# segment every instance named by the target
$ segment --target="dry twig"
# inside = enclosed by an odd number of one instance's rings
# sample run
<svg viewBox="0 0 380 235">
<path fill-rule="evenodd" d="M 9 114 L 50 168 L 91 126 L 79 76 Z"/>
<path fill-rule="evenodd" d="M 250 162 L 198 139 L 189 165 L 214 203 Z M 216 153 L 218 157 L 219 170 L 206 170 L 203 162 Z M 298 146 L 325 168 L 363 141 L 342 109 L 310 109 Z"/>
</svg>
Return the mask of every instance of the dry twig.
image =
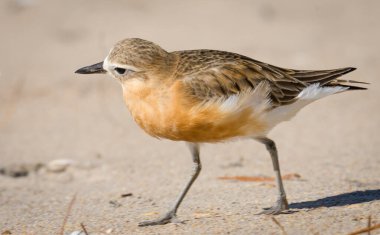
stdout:
<svg viewBox="0 0 380 235">
<path fill-rule="evenodd" d="M 69 216 L 71 212 L 73 206 L 76 199 L 76 197 L 77 193 L 75 193 L 72 198 L 69 204 L 68 205 L 64 219 L 62 224 L 61 229 L 59 234 L 64 235 L 64 232 L 65 226 L 67 222 Z"/>
<path fill-rule="evenodd" d="M 374 231 L 372 230 L 378 229 L 380 228 L 380 224 L 377 224 L 375 225 L 361 229 L 359 229 L 355 231 L 348 234 L 349 235 L 356 235 L 361 234 L 367 232 Z"/>
<path fill-rule="evenodd" d="M 369 215 L 368 219 L 367 228 L 370 228 L 371 226 L 371 215 Z M 368 235 L 371 235 L 371 231 L 368 231 Z"/>
<path fill-rule="evenodd" d="M 89 233 L 88 233 L 86 228 L 85 227 L 84 223 L 83 222 L 79 224 L 81 225 L 83 232 L 86 234 L 84 235 L 89 235 Z"/>
<path fill-rule="evenodd" d="M 222 177 L 218 177 L 218 179 L 225 180 L 233 180 L 247 182 L 271 182 L 275 181 L 275 178 L 273 177 L 261 176 L 224 176 Z M 292 174 L 287 174 L 282 176 L 282 179 L 285 180 L 298 180 L 302 177 L 299 174 L 295 173 L 290 173 Z"/>
<path fill-rule="evenodd" d="M 287 235 L 287 233 L 284 228 L 276 218 L 272 216 L 271 218 L 273 222 L 277 225 L 278 225 L 278 226 L 281 230 L 283 235 Z"/>
<path fill-rule="evenodd" d="M 126 194 L 121 194 L 121 196 L 122 198 L 127 197 L 133 196 L 133 194 L 131 193 L 124 193 Z"/>
</svg>

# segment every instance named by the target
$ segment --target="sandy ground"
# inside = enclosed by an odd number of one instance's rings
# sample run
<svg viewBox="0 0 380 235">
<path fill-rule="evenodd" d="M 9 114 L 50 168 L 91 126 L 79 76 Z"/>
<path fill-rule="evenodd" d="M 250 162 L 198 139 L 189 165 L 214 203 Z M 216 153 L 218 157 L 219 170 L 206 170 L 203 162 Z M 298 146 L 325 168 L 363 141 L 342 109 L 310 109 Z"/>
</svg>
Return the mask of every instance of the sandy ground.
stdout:
<svg viewBox="0 0 380 235">
<path fill-rule="evenodd" d="M 233 51 L 279 66 L 302 69 L 322 69 L 352 66 L 360 69 L 345 77 L 372 83 L 368 91 L 346 93 L 327 98 L 309 106 L 290 122 L 279 125 L 269 136 L 277 142 L 283 174 L 298 174 L 301 178 L 284 181 L 293 213 L 280 215 L 275 217 L 288 234 L 344 234 L 367 226 L 368 215 L 372 217 L 372 224 L 380 223 L 380 86 L 378 81 L 380 64 L 380 1 L 374 1 L 277 1 L 185 1 L 19 0 L 1 0 L 0 6 L 0 169 L 0 232 L 16 234 L 60 234 L 66 216 L 65 234 L 81 230 L 81 222 L 90 234 L 282 234 L 281 228 L 268 216 L 254 215 L 275 201 L 276 192 L 273 182 L 247 182 L 218 179 L 223 176 L 273 176 L 270 158 L 263 145 L 248 140 L 224 144 L 206 145 L 201 148 L 203 171 L 184 201 L 177 215 L 186 223 L 142 228 L 136 226 L 139 221 L 155 218 L 167 210 L 183 186 L 191 170 L 191 158 L 184 144 L 150 138 L 135 125 L 122 101 L 119 84 L 106 76 L 83 77 L 72 73 L 79 67 L 101 61 L 115 42 L 126 37 L 138 37 L 151 40 L 168 50 L 206 48 Z M 53 168 L 59 159 L 69 166 L 58 173 Z M 26 168 L 27 176 L 11 177 L 12 172 L 22 174 L 17 168 Z M 380 234 L 379 229 L 371 234 Z"/>
</svg>

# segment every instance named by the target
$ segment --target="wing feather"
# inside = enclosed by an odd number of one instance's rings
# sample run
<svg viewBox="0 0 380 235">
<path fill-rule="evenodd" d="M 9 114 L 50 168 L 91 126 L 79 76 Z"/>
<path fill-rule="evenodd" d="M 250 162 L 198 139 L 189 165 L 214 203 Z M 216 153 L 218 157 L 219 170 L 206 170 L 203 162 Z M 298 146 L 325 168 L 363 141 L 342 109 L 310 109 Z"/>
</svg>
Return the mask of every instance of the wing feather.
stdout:
<svg viewBox="0 0 380 235">
<path fill-rule="evenodd" d="M 298 95 L 307 87 L 317 83 L 321 86 L 347 86 L 353 89 L 359 89 L 355 86 L 350 86 L 350 83 L 358 83 L 355 81 L 347 80 L 337 80 L 337 78 L 356 69 L 353 68 L 346 68 L 327 70 L 295 70 L 277 67 L 240 55 L 223 51 L 205 50 L 196 50 L 192 51 L 185 51 L 173 52 L 178 54 L 179 58 L 178 69 L 183 73 L 177 77 L 183 78 L 191 93 L 201 100 L 218 99 L 223 98 L 227 99 L 232 96 L 254 89 L 264 81 L 269 87 L 268 97 L 270 98 L 272 107 L 276 107 L 293 103 L 297 100 Z M 193 63 L 198 60 L 202 63 Z"/>
</svg>

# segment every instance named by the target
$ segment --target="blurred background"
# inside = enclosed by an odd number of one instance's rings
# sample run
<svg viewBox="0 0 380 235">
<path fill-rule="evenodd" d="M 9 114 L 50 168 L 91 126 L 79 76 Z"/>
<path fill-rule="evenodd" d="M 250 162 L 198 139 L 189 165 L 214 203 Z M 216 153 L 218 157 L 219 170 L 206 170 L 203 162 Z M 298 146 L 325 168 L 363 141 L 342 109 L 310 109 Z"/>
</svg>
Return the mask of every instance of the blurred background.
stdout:
<svg viewBox="0 0 380 235">
<path fill-rule="evenodd" d="M 67 203 L 75 192 L 84 194 L 66 227 L 74 231 L 82 219 L 96 231 L 117 231 L 152 232 L 137 229 L 135 222 L 127 224 L 126 220 L 134 222 L 157 214 L 144 215 L 152 208 L 161 213 L 178 193 L 191 169 L 189 154 L 183 144 L 156 140 L 143 133 L 134 123 L 123 103 L 120 85 L 108 76 L 81 76 L 73 73 L 78 68 L 102 61 L 115 43 L 124 38 L 136 37 L 153 41 L 169 51 L 192 49 L 216 49 L 236 52 L 264 62 L 287 68 L 302 69 L 328 69 L 351 66 L 359 69 L 345 77 L 371 83 L 369 91 L 347 93 L 327 98 L 309 106 L 291 122 L 280 125 L 269 136 L 277 140 L 283 172 L 297 172 L 311 180 L 315 180 L 310 187 L 289 183 L 289 196 L 292 201 L 320 198 L 329 194 L 379 187 L 380 123 L 380 97 L 378 80 L 380 63 L 380 1 L 329 0 L 315 1 L 257 1 L 241 0 L 237 1 L 197 0 L 185 1 L 163 0 L 157 1 L 107 0 L 1 0 L 0 5 L 0 166 L 2 174 L 0 179 L 0 228 L 38 234 L 53 234 L 62 222 Z M 215 179 L 224 175 L 272 175 L 270 160 L 263 146 L 247 141 L 240 141 L 223 145 L 207 145 L 202 149 L 204 170 L 185 202 L 182 216 L 191 220 L 194 208 L 226 207 L 234 215 L 244 207 L 229 206 L 230 200 L 249 202 L 256 210 L 274 201 L 275 190 L 270 187 L 257 187 L 238 184 L 228 185 Z M 130 190 L 135 196 L 128 208 L 116 211 L 108 206 L 108 199 Z M 242 229 L 229 218 L 231 231 L 240 232 L 252 231 L 250 226 L 258 226 L 264 231 L 277 228 L 270 222 L 251 222 Z M 194 222 L 199 232 L 218 232 L 211 217 L 206 224 Z M 38 170 L 53 161 L 62 172 L 55 174 Z M 13 178 L 9 172 L 21 168 L 28 172 L 28 177 Z M 325 229 L 337 232 L 359 225 L 351 224 Z M 162 233 L 178 232 L 175 227 L 160 227 Z M 302 226 L 288 225 L 294 229 L 304 231 Z M 227 167 L 238 163 L 243 167 Z M 116 224 L 109 227 L 105 220 Z M 327 224 L 332 217 L 320 222 Z M 314 227 L 322 228 L 317 220 Z M 84 220 L 92 215 L 91 222 Z M 361 186 L 350 181 L 361 182 Z"/>
</svg>

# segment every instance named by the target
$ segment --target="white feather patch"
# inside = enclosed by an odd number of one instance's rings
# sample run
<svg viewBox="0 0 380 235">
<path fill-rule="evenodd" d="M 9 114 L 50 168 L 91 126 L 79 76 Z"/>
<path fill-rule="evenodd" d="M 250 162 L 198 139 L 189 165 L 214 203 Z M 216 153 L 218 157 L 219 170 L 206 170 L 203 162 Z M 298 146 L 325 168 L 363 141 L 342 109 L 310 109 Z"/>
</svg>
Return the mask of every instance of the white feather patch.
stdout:
<svg viewBox="0 0 380 235">
<path fill-rule="evenodd" d="M 270 87 L 267 82 L 261 82 L 255 89 L 251 89 L 240 93 L 235 95 L 232 95 L 227 98 L 219 98 L 210 100 L 202 103 L 194 107 L 190 111 L 191 113 L 196 114 L 203 110 L 207 110 L 211 106 L 218 106 L 221 113 L 220 119 L 213 121 L 218 122 L 220 121 L 238 119 L 243 112 L 249 110 L 252 121 L 263 120 L 269 108 L 270 110 L 271 104 L 270 99 L 268 98 Z M 241 123 L 241 128 L 244 129 L 251 123 Z"/>
<path fill-rule="evenodd" d="M 221 101 L 220 107 L 221 111 L 226 112 L 238 112 L 246 108 L 252 108 L 257 115 L 270 107 L 270 102 L 268 98 L 270 88 L 268 83 L 262 81 L 255 89 L 251 89 L 247 91 L 241 93 L 237 95 L 233 95 L 225 100 Z"/>
<path fill-rule="evenodd" d="M 329 95 L 344 91 L 348 89 L 348 87 L 334 86 L 336 87 L 321 87 L 318 82 L 305 88 L 297 97 L 298 98 L 304 100 L 316 100 L 324 97 Z"/>
<path fill-rule="evenodd" d="M 317 83 L 309 86 L 302 90 L 297 97 L 297 101 L 291 104 L 278 107 L 272 110 L 266 114 L 266 120 L 271 128 L 272 128 L 279 123 L 285 121 L 289 120 L 297 114 L 297 112 L 307 105 L 314 101 L 333 94 L 337 93 L 342 92 L 348 89 L 347 87 L 338 86 L 332 87 L 322 87 Z"/>
<path fill-rule="evenodd" d="M 115 69 L 114 68 L 118 67 L 137 72 L 140 71 L 140 70 L 135 67 L 131 65 L 116 63 L 117 62 L 112 62 L 109 60 L 109 56 L 108 56 L 104 59 L 103 64 L 103 69 L 107 70 L 106 71 L 110 72 Z"/>
</svg>

